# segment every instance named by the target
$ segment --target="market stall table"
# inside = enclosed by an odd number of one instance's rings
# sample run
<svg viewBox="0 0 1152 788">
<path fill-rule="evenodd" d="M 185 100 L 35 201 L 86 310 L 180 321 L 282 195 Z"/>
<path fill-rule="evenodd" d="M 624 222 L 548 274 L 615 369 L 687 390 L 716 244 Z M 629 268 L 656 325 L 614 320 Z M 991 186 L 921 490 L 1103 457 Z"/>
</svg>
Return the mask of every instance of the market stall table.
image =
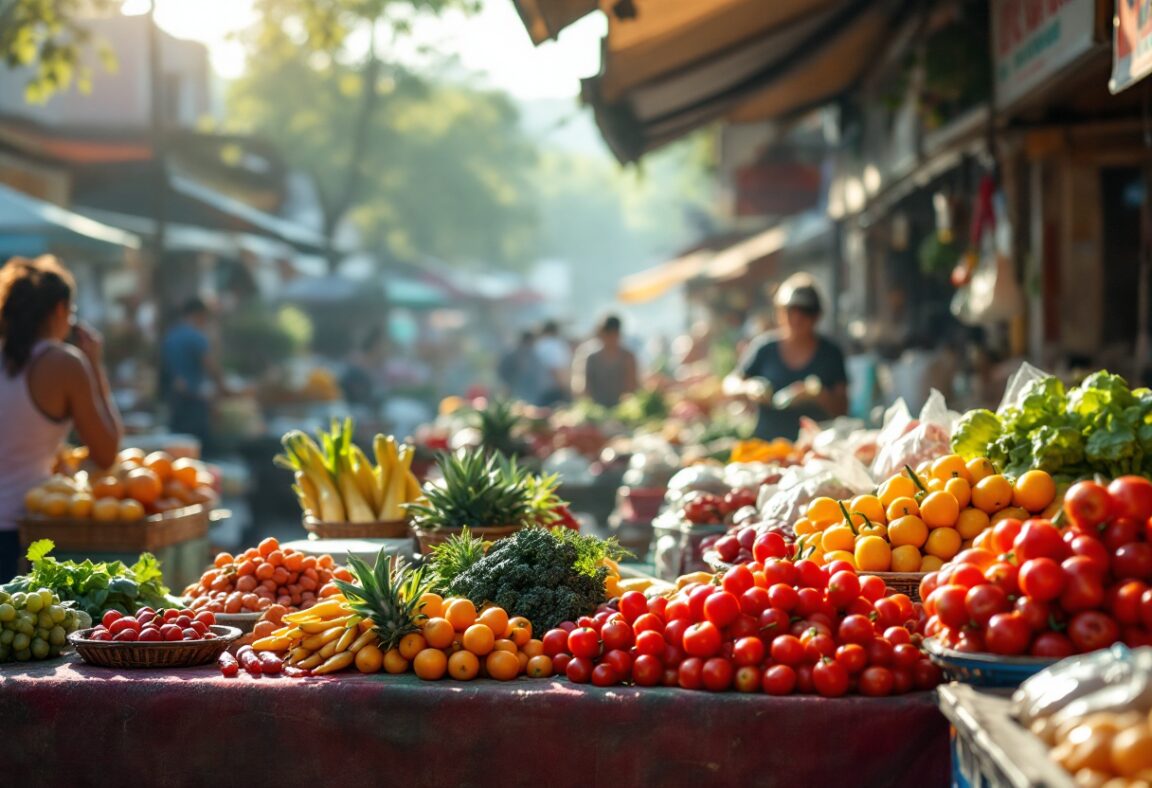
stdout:
<svg viewBox="0 0 1152 788">
<path fill-rule="evenodd" d="M 4 721 L 4 783 L 11 785 L 245 785 L 397 785 L 698 786 L 711 785 L 850 786 L 945 786 L 949 777 L 948 729 L 931 692 L 884 699 L 716 695 L 672 689 L 597 688 L 553 680 L 482 681 L 425 683 L 412 676 L 343 674 L 311 679 L 221 677 L 214 666 L 167 671 L 116 671 L 86 666 L 74 657 L 45 663 L 0 665 L 0 720 Z"/>
</svg>

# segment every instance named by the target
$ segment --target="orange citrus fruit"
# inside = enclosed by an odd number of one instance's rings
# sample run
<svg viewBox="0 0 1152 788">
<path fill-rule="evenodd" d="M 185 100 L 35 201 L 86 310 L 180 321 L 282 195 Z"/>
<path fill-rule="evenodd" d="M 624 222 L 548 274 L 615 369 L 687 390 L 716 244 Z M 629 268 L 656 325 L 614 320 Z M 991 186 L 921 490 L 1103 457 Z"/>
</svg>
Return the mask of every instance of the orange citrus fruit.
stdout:
<svg viewBox="0 0 1152 788">
<path fill-rule="evenodd" d="M 143 461 L 143 467 L 154 472 L 161 482 L 167 481 L 172 475 L 174 459 L 168 453 L 161 451 L 156 451 L 146 456 Z"/>
<path fill-rule="evenodd" d="M 434 648 L 426 648 L 418 653 L 412 663 L 414 671 L 418 677 L 424 680 L 437 680 L 443 677 L 447 671 L 447 664 L 448 658 L 442 650 Z"/>
<path fill-rule="evenodd" d="M 1048 473 L 1042 470 L 1030 470 L 1021 475 L 1014 484 L 1013 505 L 1023 508 L 1031 512 L 1040 512 L 1052 503 L 1056 495 L 1056 486 L 1054 481 Z"/>
<path fill-rule="evenodd" d="M 929 528 L 938 528 L 954 526 L 959 514 L 959 505 L 955 497 L 944 491 L 930 493 L 920 504 L 921 518 Z"/>
<path fill-rule="evenodd" d="M 448 658 L 447 669 L 448 675 L 457 680 L 466 681 L 475 678 L 479 671 L 479 659 L 473 652 L 465 650 L 455 652 Z"/>
<path fill-rule="evenodd" d="M 545 678 L 550 677 L 553 673 L 553 667 L 551 658 L 548 655 L 538 654 L 529 659 L 526 669 L 526 674 L 532 678 Z"/>
<path fill-rule="evenodd" d="M 390 674 L 400 674 L 407 671 L 410 663 L 401 656 L 398 649 L 392 649 L 384 654 L 382 664 L 386 672 Z"/>
<path fill-rule="evenodd" d="M 384 655 L 376 645 L 371 643 L 362 647 L 356 652 L 355 661 L 356 668 L 362 673 L 374 673 L 378 672 L 382 669 L 384 660 Z"/>
<path fill-rule="evenodd" d="M 894 547 L 909 546 L 916 548 L 923 546 L 927 539 L 929 529 L 922 519 L 912 514 L 893 521 L 888 528 L 888 539 Z"/>
<path fill-rule="evenodd" d="M 164 486 L 157 474 L 146 468 L 131 470 L 124 478 L 124 496 L 141 502 L 146 505 L 152 504 L 159 500 L 164 490 Z"/>
<path fill-rule="evenodd" d="M 889 571 L 891 562 L 891 548 L 888 542 L 877 536 L 864 536 L 856 543 L 854 552 L 856 566 L 859 571 L 870 572 Z"/>
<path fill-rule="evenodd" d="M 448 604 L 444 612 L 444 617 L 451 623 L 455 630 L 462 632 L 477 621 L 477 613 L 474 605 L 469 599 L 458 599 Z"/>
<path fill-rule="evenodd" d="M 444 618 L 435 617 L 428 620 L 423 627 L 423 635 L 429 647 L 437 648 L 446 648 L 450 646 L 455 636 L 455 630 L 452 624 Z"/>
<path fill-rule="evenodd" d="M 421 595 L 417 608 L 420 615 L 430 618 L 441 617 L 443 613 L 443 599 L 437 594 L 430 592 Z"/>
<path fill-rule="evenodd" d="M 514 642 L 517 647 L 524 647 L 532 637 L 532 626 L 530 621 L 526 618 L 518 616 L 510 619 L 508 626 L 508 637 Z"/>
<path fill-rule="evenodd" d="M 494 643 L 494 651 L 505 651 L 515 654 L 518 650 L 516 645 L 512 640 L 506 639 L 497 639 Z"/>
<path fill-rule="evenodd" d="M 488 654 L 485 661 L 485 665 L 488 676 L 496 680 L 505 681 L 513 680 L 519 675 L 521 666 L 519 659 L 515 653 L 502 650 Z"/>
<path fill-rule="evenodd" d="M 410 633 L 402 638 L 398 647 L 401 656 L 407 660 L 412 660 L 423 650 L 428 646 L 427 642 L 421 634 L 415 633 Z"/>
<path fill-rule="evenodd" d="M 985 477 L 976 483 L 972 490 L 972 505 L 990 514 L 997 512 L 1011 505 L 1014 493 L 1012 485 L 1003 475 L 995 474 Z"/>
<path fill-rule="evenodd" d="M 944 527 L 931 530 L 924 547 L 924 552 L 944 560 L 948 560 L 955 556 L 961 549 L 962 541 L 960 534 L 955 528 Z"/>
<path fill-rule="evenodd" d="M 461 640 L 463 648 L 479 656 L 485 656 L 493 650 L 496 640 L 493 631 L 487 624 L 478 623 L 467 628 Z"/>
<path fill-rule="evenodd" d="M 541 640 L 535 639 L 531 639 L 520 649 L 531 658 L 543 654 L 543 644 Z"/>
<path fill-rule="evenodd" d="M 489 607 L 481 612 L 478 619 L 478 622 L 485 625 L 491 630 L 495 637 L 502 637 L 506 635 L 508 630 L 509 616 L 501 607 Z"/>
</svg>

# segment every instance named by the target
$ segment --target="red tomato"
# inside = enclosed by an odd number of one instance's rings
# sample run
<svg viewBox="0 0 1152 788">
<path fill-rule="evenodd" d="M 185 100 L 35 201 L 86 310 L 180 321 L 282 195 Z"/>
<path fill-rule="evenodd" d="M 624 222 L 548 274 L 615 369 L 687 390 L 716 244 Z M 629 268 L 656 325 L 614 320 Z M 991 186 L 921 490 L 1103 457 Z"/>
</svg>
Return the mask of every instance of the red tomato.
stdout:
<svg viewBox="0 0 1152 788">
<path fill-rule="evenodd" d="M 964 603 L 968 618 L 978 626 L 984 626 L 993 615 L 1007 611 L 1010 606 L 1007 595 L 999 586 L 988 584 L 984 584 L 969 589 L 965 597 Z"/>
<path fill-rule="evenodd" d="M 1014 543 L 1022 527 L 1022 522 L 1014 518 L 1006 518 L 993 526 L 992 540 L 994 549 L 1001 554 L 1011 553 L 1014 547 Z"/>
<path fill-rule="evenodd" d="M 787 556 L 788 546 L 781 534 L 774 532 L 767 532 L 758 536 L 753 545 L 753 553 L 755 560 L 764 562 L 772 558 L 783 558 Z"/>
<path fill-rule="evenodd" d="M 797 683 L 797 675 L 793 668 L 784 664 L 776 664 L 767 668 L 762 675 L 761 685 L 764 692 L 770 695 L 780 696 L 789 695 L 795 690 Z"/>
<path fill-rule="evenodd" d="M 809 587 L 799 589 L 798 594 L 798 601 L 794 613 L 802 617 L 807 617 L 815 613 L 825 611 L 827 607 L 825 600 L 823 591 Z"/>
<path fill-rule="evenodd" d="M 704 604 L 704 617 L 717 627 L 722 629 L 732 623 L 740 614 L 740 602 L 737 596 L 727 591 L 717 591 L 706 598 Z"/>
<path fill-rule="evenodd" d="M 883 633 L 883 637 L 894 645 L 906 644 L 911 643 L 911 635 L 908 629 L 904 627 L 889 627 Z"/>
<path fill-rule="evenodd" d="M 866 649 L 868 656 L 869 665 L 887 666 L 892 665 L 894 660 L 894 648 L 890 642 L 882 638 L 876 638 L 867 644 Z"/>
<path fill-rule="evenodd" d="M 1140 621 L 1143 626 L 1148 629 L 1152 629 L 1152 588 L 1147 591 L 1145 591 L 1141 598 L 1140 609 Z"/>
<path fill-rule="evenodd" d="M 1137 648 L 1145 646 L 1152 646 L 1152 633 L 1140 626 L 1128 626 L 1123 629 L 1121 641 L 1130 648 Z"/>
<path fill-rule="evenodd" d="M 926 607 L 929 605 L 944 626 L 956 629 L 966 626 L 969 622 L 969 617 L 965 603 L 967 591 L 963 586 L 945 585 L 937 588 L 930 597 Z"/>
<path fill-rule="evenodd" d="M 894 679 L 891 671 L 884 667 L 874 666 L 866 669 L 858 676 L 857 687 L 861 695 L 872 697 L 883 697 L 892 694 L 894 686 Z"/>
<path fill-rule="evenodd" d="M 1132 542 L 1116 548 L 1112 555 L 1111 568 L 1113 575 L 1119 580 L 1131 579 L 1148 580 L 1152 577 L 1152 545 L 1145 542 Z"/>
<path fill-rule="evenodd" d="M 717 593 L 721 590 L 713 586 L 703 585 L 692 590 L 688 596 L 690 616 L 691 620 L 695 622 L 699 622 L 705 620 L 704 607 L 706 601 L 713 593 Z"/>
<path fill-rule="evenodd" d="M 1143 526 L 1141 522 L 1127 518 L 1118 518 L 1107 525 L 1103 533 L 1103 541 L 1106 548 L 1110 551 L 1114 551 L 1122 546 L 1139 540 L 1142 534 Z"/>
<path fill-rule="evenodd" d="M 666 612 L 668 601 L 665 597 L 657 596 L 648 600 L 648 613 L 658 616 L 662 621 L 667 619 Z"/>
<path fill-rule="evenodd" d="M 813 679 L 813 666 L 805 663 L 795 667 L 796 683 L 796 691 L 802 694 L 809 694 L 815 691 Z"/>
<path fill-rule="evenodd" d="M 794 563 L 797 574 L 797 585 L 804 587 L 809 587 L 819 589 L 824 589 L 827 585 L 829 577 L 827 571 L 822 567 L 810 560 L 803 559 Z"/>
<path fill-rule="evenodd" d="M 765 609 L 771 605 L 769 591 L 756 585 L 743 592 L 740 596 L 740 608 L 743 613 L 750 616 L 756 617 Z"/>
<path fill-rule="evenodd" d="M 1112 499 L 1106 487 L 1091 481 L 1082 481 L 1075 484 L 1066 492 L 1064 500 L 1064 510 L 1073 525 L 1083 532 L 1094 532 L 1099 525 L 1113 518 L 1114 514 Z"/>
<path fill-rule="evenodd" d="M 631 674 L 633 659 L 631 654 L 627 651 L 619 649 L 614 649 L 606 653 L 601 660 L 602 664 L 607 664 L 612 666 L 619 678 L 618 680 L 627 680 Z"/>
<path fill-rule="evenodd" d="M 705 621 L 688 627 L 684 634 L 683 641 L 683 647 L 688 656 L 706 658 L 711 657 L 719 653 L 722 643 L 721 633 L 715 624 L 709 621 Z"/>
<path fill-rule="evenodd" d="M 687 619 L 677 619 L 668 622 L 665 627 L 663 633 L 666 643 L 682 649 L 683 643 L 683 636 L 691 624 Z"/>
<path fill-rule="evenodd" d="M 646 597 L 642 593 L 635 591 L 627 591 L 620 597 L 619 606 L 619 610 L 629 624 L 634 623 L 640 616 L 648 613 L 648 602 Z"/>
<path fill-rule="evenodd" d="M 814 631 L 809 636 L 800 638 L 805 647 L 805 657 L 807 661 L 814 663 L 824 658 L 834 656 L 837 646 L 836 642 L 831 636 Z"/>
<path fill-rule="evenodd" d="M 691 616 L 690 605 L 686 599 L 678 598 L 668 602 L 665 608 L 664 620 L 668 622 L 675 620 L 691 621 Z"/>
<path fill-rule="evenodd" d="M 632 625 L 633 630 L 637 636 L 641 633 L 647 631 L 652 631 L 658 633 L 662 633 L 665 627 L 663 622 L 660 617 L 652 613 L 645 613 L 636 618 Z"/>
<path fill-rule="evenodd" d="M 104 627 L 110 630 L 113 623 L 123 617 L 123 614 L 115 610 L 107 610 L 103 615 L 101 622 Z"/>
<path fill-rule="evenodd" d="M 893 694 L 896 695 L 906 694 L 912 690 L 914 686 L 912 670 L 910 668 L 898 667 L 891 668 L 893 679 Z"/>
<path fill-rule="evenodd" d="M 849 615 L 840 623 L 838 631 L 838 638 L 841 643 L 855 643 L 866 647 L 875 637 L 875 628 L 870 620 L 862 616 Z"/>
<path fill-rule="evenodd" d="M 666 644 L 662 658 L 665 668 L 672 667 L 676 667 L 687 657 L 682 648 L 675 646 Z"/>
<path fill-rule="evenodd" d="M 950 584 L 957 585 L 970 589 L 986 582 L 985 572 L 973 564 L 959 564 L 953 570 L 950 580 Z"/>
<path fill-rule="evenodd" d="M 761 636 L 766 640 L 770 641 L 779 635 L 788 633 L 791 625 L 788 613 L 776 608 L 768 608 L 761 613 L 758 623 Z"/>
<path fill-rule="evenodd" d="M 592 685 L 602 687 L 612 686 L 620 683 L 621 677 L 614 667 L 610 664 L 603 662 L 594 667 L 591 676 Z"/>
<path fill-rule="evenodd" d="M 1053 559 L 1046 557 L 1040 557 L 1025 561 L 1021 566 L 1018 581 L 1022 592 L 1028 596 L 1039 601 L 1048 601 L 1056 599 L 1062 592 L 1066 583 L 1066 578 L 1060 566 Z"/>
<path fill-rule="evenodd" d="M 1018 576 L 1019 568 L 1015 564 L 999 561 L 989 566 L 985 571 L 985 579 L 990 583 L 998 587 L 1008 596 L 1015 596 L 1019 593 Z"/>
<path fill-rule="evenodd" d="M 916 689 L 921 690 L 927 690 L 932 689 L 939 685 L 943 680 L 943 675 L 941 669 L 926 659 L 922 659 L 917 662 L 912 671 L 913 677 L 913 682 Z"/>
<path fill-rule="evenodd" d="M 903 623 L 906 612 L 902 607 L 900 603 L 896 601 L 895 597 L 886 597 L 874 602 L 876 613 L 875 623 L 881 629 L 885 629 L 891 626 L 897 626 Z"/>
<path fill-rule="evenodd" d="M 732 685 L 738 692 L 745 693 L 754 693 L 760 690 L 761 686 L 761 672 L 760 668 L 746 665 L 736 669 Z"/>
<path fill-rule="evenodd" d="M 984 633 L 985 647 L 992 653 L 1004 655 L 1018 655 L 1024 653 L 1028 648 L 1032 633 L 1028 622 L 1019 613 L 999 613 L 990 619 Z"/>
<path fill-rule="evenodd" d="M 705 689 L 714 692 L 720 692 L 728 690 L 732 685 L 734 671 L 732 663 L 726 659 L 715 657 L 705 661 L 702 670 L 702 682 Z"/>
<path fill-rule="evenodd" d="M 111 625 L 107 627 L 110 634 L 114 636 L 126 631 L 130 631 L 138 634 L 141 628 L 140 623 L 134 618 L 125 616 L 113 621 Z"/>
<path fill-rule="evenodd" d="M 178 641 L 183 639 L 183 632 L 181 628 L 174 624 L 166 624 L 159 629 L 165 641 Z"/>
<path fill-rule="evenodd" d="M 798 578 L 798 573 L 795 565 L 790 561 L 779 559 L 770 559 L 764 563 L 763 573 L 767 582 L 767 588 L 777 583 L 784 583 L 790 585 L 794 585 Z"/>
<path fill-rule="evenodd" d="M 618 650 L 625 650 L 631 648 L 635 642 L 635 637 L 631 626 L 623 621 L 616 621 L 605 624 L 600 634 L 605 651 Z"/>
<path fill-rule="evenodd" d="M 1108 592 L 1108 606 L 1114 618 L 1121 624 L 1136 624 L 1140 622 L 1140 607 L 1141 599 L 1148 588 L 1146 584 L 1137 580 L 1129 580 L 1114 586 Z"/>
<path fill-rule="evenodd" d="M 565 674 L 569 681 L 576 683 L 588 683 L 591 678 L 594 666 L 590 659 L 579 657 L 573 657 L 565 667 Z"/>
<path fill-rule="evenodd" d="M 875 614 L 875 607 L 873 603 L 862 595 L 852 602 L 844 611 L 844 615 L 862 615 L 871 619 Z"/>
<path fill-rule="evenodd" d="M 734 596 L 738 599 L 743 592 L 755 585 L 752 572 L 746 565 L 742 564 L 729 569 L 724 575 L 721 584 L 723 589 Z"/>
<path fill-rule="evenodd" d="M 900 644 L 894 646 L 892 663 L 895 668 L 912 668 L 921 657 L 921 652 L 916 646 L 909 644 Z"/>
<path fill-rule="evenodd" d="M 826 592 L 828 602 L 838 609 L 842 610 L 860 596 L 861 588 L 860 580 L 857 574 L 851 571 L 840 571 L 830 577 Z"/>
<path fill-rule="evenodd" d="M 1038 601 L 1026 596 L 1017 599 L 1012 608 L 1023 617 L 1033 632 L 1040 632 L 1050 629 L 1050 613 L 1051 609 L 1049 603 Z"/>
<path fill-rule="evenodd" d="M 659 657 L 663 656 L 665 649 L 665 642 L 663 638 L 659 633 L 652 631 L 644 631 L 636 636 L 636 649 L 639 654 Z M 548 650 L 547 643 L 545 643 L 545 654 Z"/>
<path fill-rule="evenodd" d="M 1044 632 L 1037 636 L 1029 651 L 1030 656 L 1061 659 L 1074 655 L 1076 650 L 1070 639 L 1062 633 L 1052 632 Z"/>
<path fill-rule="evenodd" d="M 973 630 L 966 630 L 961 632 L 958 638 L 953 645 L 954 649 L 962 653 L 981 653 L 987 650 L 985 638 L 983 634 L 979 631 Z"/>
<path fill-rule="evenodd" d="M 665 667 L 664 674 L 661 682 L 661 686 L 668 687 L 679 687 L 679 671 L 678 666 L 674 667 Z"/>
<path fill-rule="evenodd" d="M 757 666 L 763 663 L 765 656 L 765 647 L 762 640 L 757 637 L 746 637 L 735 641 L 733 649 L 733 661 L 738 666 Z"/>
<path fill-rule="evenodd" d="M 1068 547 L 1064 542 L 1058 529 L 1047 520 L 1031 519 L 1024 522 L 1020 531 L 1013 544 L 1013 550 L 1019 561 L 1023 562 L 1038 558 L 1048 558 L 1058 562 L 1067 556 L 1069 551 Z"/>
<path fill-rule="evenodd" d="M 1115 621 L 1105 613 L 1090 610 L 1077 613 L 1068 624 L 1067 634 L 1078 651 L 1083 652 L 1092 651 L 1108 647 L 1119 639 L 1119 629 Z"/>
<path fill-rule="evenodd" d="M 832 660 L 826 660 L 817 663 L 812 669 L 812 681 L 817 692 L 824 697 L 840 697 L 847 693 L 849 685 L 849 675 L 843 666 Z"/>
<path fill-rule="evenodd" d="M 799 639 L 791 634 L 778 636 L 772 640 L 769 651 L 773 661 L 781 664 L 795 666 L 803 662 L 805 654 L 804 646 Z"/>
<path fill-rule="evenodd" d="M 886 584 L 882 579 L 873 575 L 868 575 L 861 578 L 861 596 L 869 600 L 874 603 L 888 594 L 888 590 Z"/>
<path fill-rule="evenodd" d="M 553 669 L 556 675 L 566 675 L 566 668 L 573 658 L 567 652 L 562 652 L 552 657 Z"/>
<path fill-rule="evenodd" d="M 734 641 L 746 637 L 754 637 L 760 634 L 758 619 L 748 615 L 741 614 L 724 632 L 724 639 L 727 641 Z"/>
<path fill-rule="evenodd" d="M 1066 585 L 1059 599 L 1059 605 L 1064 611 L 1069 613 L 1096 608 L 1104 602 L 1103 578 L 1098 566 L 1093 560 L 1083 556 L 1074 556 L 1064 561 L 1061 565 L 1067 579 Z"/>
<path fill-rule="evenodd" d="M 663 678 L 664 666 L 656 656 L 641 653 L 636 659 L 632 666 L 632 680 L 636 685 L 646 687 L 659 685 Z"/>
<path fill-rule="evenodd" d="M 922 578 L 919 585 L 919 599 L 926 600 L 937 587 L 939 578 L 939 572 L 933 571 L 925 574 Z"/>
<path fill-rule="evenodd" d="M 1068 543 L 1074 556 L 1082 556 L 1091 560 L 1096 564 L 1102 573 L 1108 571 L 1109 565 L 1109 553 L 1100 539 L 1095 536 L 1080 534 L 1074 534 Z"/>
<path fill-rule="evenodd" d="M 799 596 L 797 590 L 792 586 L 782 583 L 778 583 L 769 587 L 767 591 L 769 602 L 772 607 L 780 609 L 786 612 L 790 612 L 796 608 L 799 602 Z"/>
<path fill-rule="evenodd" d="M 579 627 L 568 634 L 567 643 L 567 651 L 577 658 L 594 659 L 600 655 L 601 649 L 599 634 L 593 629 L 589 627 Z"/>
<path fill-rule="evenodd" d="M 1107 490 L 1112 499 L 1114 516 L 1146 522 L 1152 517 L 1152 481 L 1139 476 L 1127 475 L 1113 480 L 1108 486 Z"/>
<path fill-rule="evenodd" d="M 850 675 L 855 675 L 862 671 L 867 665 L 868 661 L 868 655 L 866 649 L 862 646 L 858 644 L 846 644 L 838 647 L 835 653 L 835 659 L 842 664 Z"/>
<path fill-rule="evenodd" d="M 693 657 L 685 660 L 679 664 L 678 676 L 679 684 L 681 688 L 693 690 L 701 688 L 703 684 L 702 675 L 704 660 L 697 657 Z"/>
</svg>

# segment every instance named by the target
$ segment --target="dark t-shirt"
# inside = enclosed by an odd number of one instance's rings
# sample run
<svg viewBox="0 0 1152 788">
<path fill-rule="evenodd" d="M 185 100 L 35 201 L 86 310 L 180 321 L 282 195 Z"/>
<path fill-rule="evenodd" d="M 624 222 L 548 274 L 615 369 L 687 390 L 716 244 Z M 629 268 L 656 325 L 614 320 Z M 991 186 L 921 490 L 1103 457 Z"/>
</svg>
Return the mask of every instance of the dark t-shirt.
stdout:
<svg viewBox="0 0 1152 788">
<path fill-rule="evenodd" d="M 736 371 L 745 378 L 762 377 L 772 385 L 774 392 L 812 376 L 818 377 L 825 390 L 848 381 L 842 352 L 834 343 L 820 336 L 816 351 L 806 365 L 798 369 L 792 369 L 785 364 L 779 352 L 779 338 L 774 334 L 768 334 L 755 342 L 748 348 Z M 782 437 L 794 440 L 798 435 L 800 416 L 806 416 L 818 420 L 827 418 L 828 414 L 814 402 L 806 401 L 783 410 L 776 409 L 769 404 L 760 406 L 755 436 L 764 439 Z"/>
</svg>

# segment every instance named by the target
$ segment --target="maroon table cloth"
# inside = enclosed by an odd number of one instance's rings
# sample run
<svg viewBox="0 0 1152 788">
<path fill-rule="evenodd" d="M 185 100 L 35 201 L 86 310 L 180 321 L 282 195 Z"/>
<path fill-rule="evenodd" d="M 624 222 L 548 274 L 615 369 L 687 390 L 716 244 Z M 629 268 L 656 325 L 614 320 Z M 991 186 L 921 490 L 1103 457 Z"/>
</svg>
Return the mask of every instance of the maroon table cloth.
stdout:
<svg viewBox="0 0 1152 788">
<path fill-rule="evenodd" d="M 221 677 L 214 667 L 158 671 L 120 671 L 89 667 L 74 658 L 45 664 L 0 666 L 0 783 L 15 786 L 310 786 L 533 786 L 537 788 L 592 786 L 947 786 L 950 778 L 948 728 L 931 692 L 885 699 L 713 694 L 670 689 L 598 688 L 554 680 L 421 682 L 413 676 L 343 674 L 302 680 L 279 677 Z"/>
</svg>

